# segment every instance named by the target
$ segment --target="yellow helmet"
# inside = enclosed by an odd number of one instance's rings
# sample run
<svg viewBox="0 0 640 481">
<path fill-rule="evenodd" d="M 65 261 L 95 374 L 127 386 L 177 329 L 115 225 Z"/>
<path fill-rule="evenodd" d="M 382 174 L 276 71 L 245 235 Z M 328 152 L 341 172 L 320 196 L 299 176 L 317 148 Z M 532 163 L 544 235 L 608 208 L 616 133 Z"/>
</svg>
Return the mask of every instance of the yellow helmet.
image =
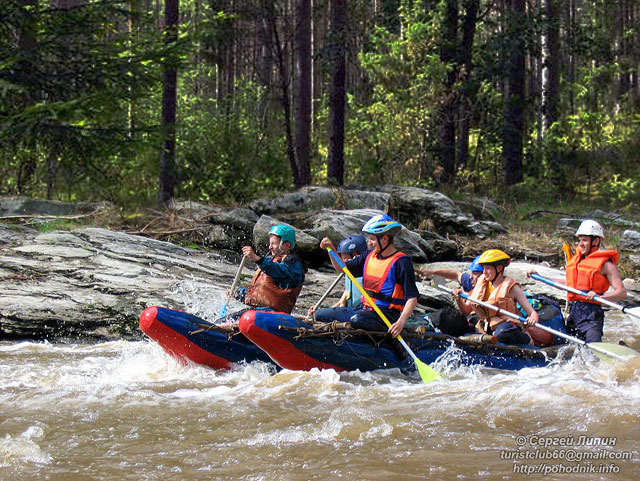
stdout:
<svg viewBox="0 0 640 481">
<path fill-rule="evenodd" d="M 486 264 L 490 265 L 501 264 L 508 265 L 510 261 L 510 256 L 501 250 L 497 249 L 491 249 L 482 253 L 478 261 L 479 264 Z"/>
</svg>

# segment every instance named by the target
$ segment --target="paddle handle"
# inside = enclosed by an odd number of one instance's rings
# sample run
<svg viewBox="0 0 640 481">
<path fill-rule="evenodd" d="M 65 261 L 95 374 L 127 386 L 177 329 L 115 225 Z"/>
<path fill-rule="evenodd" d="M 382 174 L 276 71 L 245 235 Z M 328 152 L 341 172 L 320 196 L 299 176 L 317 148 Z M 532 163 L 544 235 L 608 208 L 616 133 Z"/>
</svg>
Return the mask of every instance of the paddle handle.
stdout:
<svg viewBox="0 0 640 481">
<path fill-rule="evenodd" d="M 229 297 L 233 296 L 233 294 L 236 288 L 238 283 L 245 264 L 247 259 L 247 256 L 243 256 L 241 262 L 237 271 L 231 287 Z"/>
<path fill-rule="evenodd" d="M 593 350 L 612 357 L 619 360 L 626 360 L 626 358 L 617 354 L 610 352 L 588 343 L 578 338 L 566 334 L 539 323 L 535 323 L 535 327 L 539 328 L 557 336 L 578 344 L 581 345 L 586 346 Z M 492 304 L 481 301 L 471 297 L 466 294 L 461 292 L 459 295 L 464 299 L 468 300 L 471 302 L 493 310 L 497 313 L 516 319 L 526 324 L 526 318 L 500 308 Z M 453 293 L 452 289 L 439 285 L 437 288 L 446 292 Z"/>
<path fill-rule="evenodd" d="M 331 248 L 327 248 L 327 250 L 330 255 L 338 264 L 343 271 L 362 294 L 368 303 L 378 315 L 383 322 L 390 328 L 392 325 L 391 323 L 369 295 L 348 269 L 342 260 Z M 396 338 L 405 349 L 415 362 L 420 361 L 403 339 L 400 334 Z"/>
<path fill-rule="evenodd" d="M 227 310 L 227 306 L 229 301 L 232 297 L 239 281 L 242 272 L 248 256 L 243 256 L 242 258 L 234 279 L 230 290 L 226 297 L 225 301 L 218 311 L 217 317 L 220 318 L 226 316 Z"/>
<path fill-rule="evenodd" d="M 325 300 L 335 287 L 345 276 L 344 272 L 338 275 L 338 276 L 329 287 L 321 297 L 315 304 L 313 307 L 313 311 L 316 311 Z M 309 315 L 304 319 L 306 323 L 311 319 L 311 315 Z"/>
</svg>

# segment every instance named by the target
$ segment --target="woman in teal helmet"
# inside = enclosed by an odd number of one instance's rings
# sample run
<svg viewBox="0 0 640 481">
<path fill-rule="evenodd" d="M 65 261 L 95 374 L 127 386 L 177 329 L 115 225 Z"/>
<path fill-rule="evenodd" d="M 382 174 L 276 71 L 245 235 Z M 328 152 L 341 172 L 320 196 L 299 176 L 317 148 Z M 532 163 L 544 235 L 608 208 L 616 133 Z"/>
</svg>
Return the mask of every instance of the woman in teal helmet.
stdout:
<svg viewBox="0 0 640 481">
<path fill-rule="evenodd" d="M 364 224 L 362 231 L 367 234 L 370 251 L 367 256 L 360 256 L 346 262 L 347 267 L 354 277 L 363 277 L 363 287 L 379 308 L 392 324 L 388 331 L 394 337 L 400 334 L 415 308 L 419 294 L 415 282 L 415 275 L 411 259 L 405 254 L 398 250 L 394 243 L 394 238 L 401 233 L 402 225 L 384 213 L 373 217 Z M 363 300 L 363 309 L 355 312 L 348 308 L 336 309 L 336 320 L 350 322 L 354 328 L 373 330 L 387 330 L 386 326 L 366 300 Z M 332 240 L 327 237 L 320 242 L 321 249 L 331 248 L 335 250 Z M 330 259 L 337 272 L 342 271 L 336 260 Z"/>
</svg>

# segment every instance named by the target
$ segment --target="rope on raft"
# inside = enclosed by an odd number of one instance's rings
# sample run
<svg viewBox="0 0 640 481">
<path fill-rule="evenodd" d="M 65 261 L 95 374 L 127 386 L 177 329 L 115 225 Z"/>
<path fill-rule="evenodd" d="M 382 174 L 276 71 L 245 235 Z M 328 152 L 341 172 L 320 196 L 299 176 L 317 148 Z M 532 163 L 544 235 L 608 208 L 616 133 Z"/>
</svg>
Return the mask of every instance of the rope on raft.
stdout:
<svg viewBox="0 0 640 481">
<path fill-rule="evenodd" d="M 213 331 L 221 333 L 226 334 L 229 340 L 240 333 L 239 329 L 237 325 L 231 326 L 227 325 L 225 326 L 212 324 L 196 323 L 195 325 L 201 329 L 194 331 L 192 331 L 188 334 L 192 335 L 197 334 L 201 332 L 208 331 Z"/>
<path fill-rule="evenodd" d="M 478 333 L 460 337 L 429 331 L 422 325 L 415 328 L 403 330 L 402 336 L 409 339 L 431 340 L 445 342 L 452 342 L 457 345 L 465 346 L 480 350 L 498 352 L 511 352 L 524 358 L 537 357 L 556 357 L 561 348 L 567 348 L 567 345 L 556 345 L 540 349 L 526 348 L 508 345 L 495 345 L 497 339 L 493 336 Z M 374 345 L 379 346 L 392 338 L 386 331 L 370 331 L 362 329 L 354 329 L 349 322 L 342 322 L 334 321 L 330 323 L 313 323 L 311 328 L 303 327 L 292 327 L 279 325 L 279 329 L 295 331 L 297 335 L 293 339 L 333 336 L 336 343 L 341 343 L 345 340 L 352 337 L 367 337 Z"/>
</svg>

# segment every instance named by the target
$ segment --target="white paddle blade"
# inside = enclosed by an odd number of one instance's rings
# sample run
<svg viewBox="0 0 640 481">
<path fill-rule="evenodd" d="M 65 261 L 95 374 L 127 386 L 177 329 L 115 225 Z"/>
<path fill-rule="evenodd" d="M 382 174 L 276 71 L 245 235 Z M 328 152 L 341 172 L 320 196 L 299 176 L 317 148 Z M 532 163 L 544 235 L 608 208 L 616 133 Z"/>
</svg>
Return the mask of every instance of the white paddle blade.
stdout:
<svg viewBox="0 0 640 481">
<path fill-rule="evenodd" d="M 622 357 L 628 359 L 636 356 L 640 356 L 638 352 L 628 346 L 616 344 L 599 342 L 587 343 L 587 347 L 594 347 L 597 349 L 593 349 L 594 354 L 604 361 L 610 362 L 617 359 L 621 356 Z M 606 351 L 609 355 L 599 351 Z"/>
<path fill-rule="evenodd" d="M 640 307 L 635 307 L 633 308 L 626 308 L 624 311 L 625 315 L 626 314 L 634 321 L 637 326 L 640 326 Z"/>
</svg>

